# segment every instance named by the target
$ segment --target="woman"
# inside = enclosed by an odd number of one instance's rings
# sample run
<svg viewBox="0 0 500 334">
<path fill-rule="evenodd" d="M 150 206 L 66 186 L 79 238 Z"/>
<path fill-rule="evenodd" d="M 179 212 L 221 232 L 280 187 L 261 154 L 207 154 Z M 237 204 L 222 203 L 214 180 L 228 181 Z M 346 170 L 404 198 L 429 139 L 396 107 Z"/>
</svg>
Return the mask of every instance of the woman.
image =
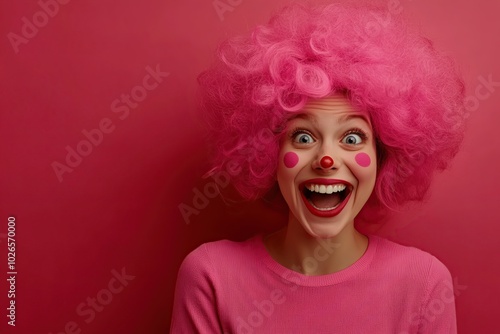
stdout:
<svg viewBox="0 0 500 334">
<path fill-rule="evenodd" d="M 433 256 L 415 248 L 402 246 L 373 235 L 364 235 L 356 230 L 353 220 L 376 221 L 387 211 L 410 201 L 421 200 L 429 187 L 433 171 L 445 169 L 462 141 L 464 84 L 451 60 L 435 50 L 430 42 L 406 28 L 398 17 L 381 9 L 335 4 L 321 7 L 289 6 L 273 17 L 268 24 L 255 28 L 250 35 L 231 39 L 221 45 L 217 64 L 200 76 L 206 114 L 212 127 L 215 146 L 213 173 L 230 170 L 232 184 L 245 199 L 258 199 L 277 183 L 289 208 L 288 224 L 285 228 L 267 236 L 258 235 L 244 242 L 219 241 L 202 245 L 187 256 L 179 271 L 171 329 L 175 333 L 456 333 L 455 307 L 451 275 L 445 266 Z"/>
</svg>

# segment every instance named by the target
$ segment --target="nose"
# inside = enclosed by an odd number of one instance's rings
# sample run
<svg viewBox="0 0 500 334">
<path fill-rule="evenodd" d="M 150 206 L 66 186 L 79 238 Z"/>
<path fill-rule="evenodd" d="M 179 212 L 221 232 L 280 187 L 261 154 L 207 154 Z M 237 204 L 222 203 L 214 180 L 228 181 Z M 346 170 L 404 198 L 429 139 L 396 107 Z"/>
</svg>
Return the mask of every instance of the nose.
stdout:
<svg viewBox="0 0 500 334">
<path fill-rule="evenodd" d="M 324 171 L 333 169 L 337 169 L 338 162 L 332 157 L 330 155 L 326 154 L 320 154 L 313 162 L 313 168 L 316 170 L 324 170 Z"/>
<path fill-rule="evenodd" d="M 316 146 L 316 150 L 314 159 L 312 161 L 311 167 L 315 170 L 325 172 L 339 169 L 342 160 L 340 156 L 339 156 L 341 148 L 333 141 L 324 140 L 320 145 Z"/>
<path fill-rule="evenodd" d="M 329 169 L 330 168 L 334 165 L 334 161 L 330 156 L 326 155 L 320 159 L 320 166 L 325 169 Z"/>
</svg>

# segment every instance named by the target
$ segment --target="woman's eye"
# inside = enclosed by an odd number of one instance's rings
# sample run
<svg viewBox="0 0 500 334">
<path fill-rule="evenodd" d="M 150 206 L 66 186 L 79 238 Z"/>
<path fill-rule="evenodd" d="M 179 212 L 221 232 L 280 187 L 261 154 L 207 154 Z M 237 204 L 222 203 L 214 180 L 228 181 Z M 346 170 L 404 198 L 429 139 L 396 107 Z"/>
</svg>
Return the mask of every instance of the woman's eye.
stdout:
<svg viewBox="0 0 500 334">
<path fill-rule="evenodd" d="M 362 143 L 363 141 L 362 137 L 361 136 L 357 134 L 352 133 L 345 136 L 342 141 L 344 144 L 353 145 L 357 145 Z"/>
<path fill-rule="evenodd" d="M 313 143 L 314 141 L 313 137 L 309 134 L 305 133 L 301 133 L 299 132 L 293 136 L 293 140 L 295 143 L 306 144 Z"/>
</svg>

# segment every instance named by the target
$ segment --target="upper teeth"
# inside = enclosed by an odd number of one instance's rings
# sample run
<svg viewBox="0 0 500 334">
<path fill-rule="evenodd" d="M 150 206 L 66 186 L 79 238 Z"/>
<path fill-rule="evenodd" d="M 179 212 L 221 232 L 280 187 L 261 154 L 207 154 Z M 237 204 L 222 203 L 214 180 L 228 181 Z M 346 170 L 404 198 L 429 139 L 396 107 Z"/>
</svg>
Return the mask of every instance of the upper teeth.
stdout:
<svg viewBox="0 0 500 334">
<path fill-rule="evenodd" d="M 331 194 L 335 192 L 339 192 L 345 190 L 346 186 L 345 184 L 327 185 L 323 185 L 311 184 L 306 186 L 307 189 L 313 192 Z"/>
</svg>

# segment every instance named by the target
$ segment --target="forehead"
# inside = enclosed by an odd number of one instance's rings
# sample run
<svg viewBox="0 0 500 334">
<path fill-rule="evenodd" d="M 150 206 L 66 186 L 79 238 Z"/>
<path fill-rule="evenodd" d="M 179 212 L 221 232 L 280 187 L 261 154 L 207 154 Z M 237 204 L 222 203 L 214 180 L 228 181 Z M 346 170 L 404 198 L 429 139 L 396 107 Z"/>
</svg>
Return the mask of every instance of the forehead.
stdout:
<svg viewBox="0 0 500 334">
<path fill-rule="evenodd" d="M 339 123 L 343 123 L 353 119 L 359 119 L 364 121 L 371 126 L 370 118 L 368 113 L 359 109 L 352 105 L 348 99 L 342 95 L 334 95 L 318 99 L 313 99 L 309 100 L 301 111 L 291 117 L 290 121 L 294 119 L 304 119 L 315 123 L 324 117 L 334 117 Z"/>
</svg>

